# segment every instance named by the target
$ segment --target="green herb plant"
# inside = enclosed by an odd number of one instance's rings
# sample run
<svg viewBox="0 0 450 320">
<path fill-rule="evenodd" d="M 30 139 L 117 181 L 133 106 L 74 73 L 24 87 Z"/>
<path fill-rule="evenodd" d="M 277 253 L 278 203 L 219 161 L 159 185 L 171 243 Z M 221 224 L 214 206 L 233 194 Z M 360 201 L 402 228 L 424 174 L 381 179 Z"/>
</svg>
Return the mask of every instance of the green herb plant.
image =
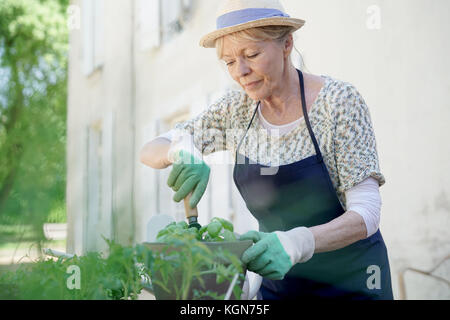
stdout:
<svg viewBox="0 0 450 320">
<path fill-rule="evenodd" d="M 235 275 L 239 274 L 238 280 L 232 291 L 236 297 L 240 297 L 242 291 L 240 285 L 243 281 L 243 270 L 240 259 L 226 250 L 218 249 L 213 252 L 203 243 L 208 242 L 216 242 L 237 241 L 232 223 L 225 219 L 214 217 L 209 224 L 204 226 L 199 229 L 189 226 L 185 221 L 173 222 L 160 231 L 157 236 L 156 240 L 167 244 L 166 250 L 161 254 L 160 259 L 155 259 L 155 266 L 154 275 L 161 273 L 157 280 L 152 278 L 152 282 L 161 287 L 168 293 L 175 291 L 176 299 L 185 299 L 189 298 L 198 299 L 204 298 L 223 299 L 224 295 L 205 288 L 204 278 L 215 274 L 217 284 L 225 282 L 230 283 Z M 193 289 L 193 296 L 188 296 L 193 282 L 199 283 L 204 290 Z"/>
<path fill-rule="evenodd" d="M 233 292 L 236 297 L 240 297 L 242 291 L 240 285 L 243 280 L 243 270 L 239 258 L 225 250 L 221 249 L 212 252 L 205 244 L 198 240 L 197 236 L 191 231 L 186 231 L 186 234 L 173 232 L 169 237 L 165 237 L 166 246 L 155 259 L 151 269 L 152 279 L 152 284 L 160 287 L 169 294 L 175 294 L 175 299 L 180 300 L 205 298 L 224 299 L 225 294 L 220 295 L 206 288 L 204 278 L 210 276 L 215 276 L 217 285 L 224 282 L 232 283 L 231 282 L 236 273 L 241 275 L 233 288 Z M 198 283 L 203 290 L 196 289 L 192 290 L 193 295 L 190 293 L 194 283 Z"/>
<path fill-rule="evenodd" d="M 6 272 L 0 275 L 0 299 L 25 300 L 107 300 L 136 299 L 143 288 L 141 280 L 147 276 L 146 269 L 141 266 L 146 263 L 151 265 L 150 253 L 145 254 L 142 245 L 134 247 L 124 247 L 112 241 L 107 240 L 109 247 L 109 254 L 107 258 L 103 258 L 99 252 L 90 252 L 83 256 L 75 256 L 71 258 L 60 258 L 56 260 L 41 257 L 31 264 L 23 264 L 14 272 Z M 70 266 L 77 266 L 80 270 L 80 289 L 74 289 L 67 285 L 67 281 L 71 275 L 68 271 Z"/>
<path fill-rule="evenodd" d="M 233 234 L 234 228 L 232 223 L 227 220 L 222 218 L 214 217 L 209 224 L 204 226 L 199 229 L 193 227 L 189 228 L 189 225 L 185 221 L 181 221 L 177 223 L 173 222 L 168 225 L 158 233 L 157 238 L 157 242 L 166 242 L 173 237 L 183 236 L 191 234 L 199 241 L 208 242 L 238 241 L 234 233 Z"/>
</svg>

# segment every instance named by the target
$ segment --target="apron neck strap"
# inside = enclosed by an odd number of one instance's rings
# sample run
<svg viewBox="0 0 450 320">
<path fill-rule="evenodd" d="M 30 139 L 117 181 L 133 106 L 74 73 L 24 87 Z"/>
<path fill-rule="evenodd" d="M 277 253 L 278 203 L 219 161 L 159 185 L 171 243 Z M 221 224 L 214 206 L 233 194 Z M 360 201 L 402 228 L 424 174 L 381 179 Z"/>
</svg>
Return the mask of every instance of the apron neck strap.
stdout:
<svg viewBox="0 0 450 320">
<path fill-rule="evenodd" d="M 316 152 L 316 154 L 320 162 L 322 162 L 323 158 L 320 149 L 313 131 L 310 123 L 308 114 L 307 112 L 305 95 L 304 80 L 302 72 L 299 70 L 297 70 L 298 72 L 300 84 L 301 92 L 301 97 L 303 113 L 308 130 Z"/>
<path fill-rule="evenodd" d="M 247 128 L 237 147 L 236 151 L 235 160 L 237 163 L 237 155 L 239 151 L 241 145 L 253 121 L 257 111 L 260 105 L 260 101 L 259 101 L 251 119 Z"/>
</svg>

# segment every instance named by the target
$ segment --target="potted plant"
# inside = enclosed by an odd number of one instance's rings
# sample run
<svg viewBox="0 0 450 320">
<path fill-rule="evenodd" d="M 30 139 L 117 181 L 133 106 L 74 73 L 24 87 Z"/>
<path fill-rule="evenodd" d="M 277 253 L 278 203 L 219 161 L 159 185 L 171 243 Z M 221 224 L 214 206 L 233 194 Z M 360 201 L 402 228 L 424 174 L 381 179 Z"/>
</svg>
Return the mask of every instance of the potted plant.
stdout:
<svg viewBox="0 0 450 320">
<path fill-rule="evenodd" d="M 229 221 L 219 218 L 213 218 L 209 224 L 199 229 L 195 228 L 190 228 L 186 222 L 171 223 L 159 232 L 155 243 L 144 243 L 145 246 L 153 252 L 154 260 L 151 266 L 150 274 L 155 297 L 162 300 L 184 299 L 224 299 L 229 288 L 232 287 L 232 299 L 239 299 L 242 291 L 246 269 L 240 259 L 244 251 L 252 245 L 252 241 L 239 241 L 233 232 L 233 226 Z"/>
</svg>

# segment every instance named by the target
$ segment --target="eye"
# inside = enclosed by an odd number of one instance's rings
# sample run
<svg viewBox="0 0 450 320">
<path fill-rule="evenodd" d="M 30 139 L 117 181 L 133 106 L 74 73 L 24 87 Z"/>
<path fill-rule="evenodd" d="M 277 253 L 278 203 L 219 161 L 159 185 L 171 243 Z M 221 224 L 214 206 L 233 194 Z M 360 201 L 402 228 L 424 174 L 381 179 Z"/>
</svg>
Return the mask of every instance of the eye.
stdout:
<svg viewBox="0 0 450 320">
<path fill-rule="evenodd" d="M 229 61 L 231 62 L 226 62 L 227 67 L 228 66 L 232 66 L 230 65 L 234 64 L 234 61 Z"/>
<path fill-rule="evenodd" d="M 256 57 L 260 54 L 259 53 L 255 53 L 255 54 L 247 56 L 247 58 L 251 59 Z"/>
</svg>

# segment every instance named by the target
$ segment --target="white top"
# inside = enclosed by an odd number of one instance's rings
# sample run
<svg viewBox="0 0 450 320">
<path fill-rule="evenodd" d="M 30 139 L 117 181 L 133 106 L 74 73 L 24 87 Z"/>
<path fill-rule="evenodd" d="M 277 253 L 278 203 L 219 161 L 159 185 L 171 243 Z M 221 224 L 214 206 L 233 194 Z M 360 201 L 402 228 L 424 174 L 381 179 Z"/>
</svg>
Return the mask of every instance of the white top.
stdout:
<svg viewBox="0 0 450 320">
<path fill-rule="evenodd" d="M 290 123 L 283 125 L 274 125 L 268 122 L 263 116 L 261 110 L 261 108 L 258 108 L 258 115 L 263 127 L 267 129 L 270 135 L 270 130 L 278 130 L 279 135 L 284 135 L 288 133 L 294 129 L 299 125 L 301 121 L 304 117 L 302 117 Z"/>
</svg>

